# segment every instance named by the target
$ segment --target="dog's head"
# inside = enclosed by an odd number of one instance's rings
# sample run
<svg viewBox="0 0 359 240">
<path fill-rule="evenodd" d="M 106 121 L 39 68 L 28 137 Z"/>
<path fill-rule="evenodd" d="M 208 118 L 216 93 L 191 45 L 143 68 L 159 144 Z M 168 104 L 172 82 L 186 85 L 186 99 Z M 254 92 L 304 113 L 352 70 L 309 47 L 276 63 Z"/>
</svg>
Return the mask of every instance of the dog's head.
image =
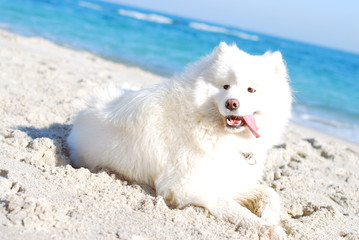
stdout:
<svg viewBox="0 0 359 240">
<path fill-rule="evenodd" d="M 215 111 L 225 130 L 234 133 L 240 133 L 246 131 L 250 131 L 254 137 L 260 137 L 264 125 L 268 125 L 269 128 L 278 124 L 284 125 L 288 118 L 291 106 L 291 93 L 289 88 L 286 68 L 280 52 L 268 52 L 260 56 L 256 56 L 250 55 L 238 49 L 236 45 L 229 46 L 225 43 L 221 43 L 210 55 L 201 60 L 199 64 L 201 71 L 196 79 L 195 96 L 195 100 L 200 108 L 212 108 L 211 115 Z M 201 109 L 205 112 L 210 112 L 209 109 Z"/>
</svg>

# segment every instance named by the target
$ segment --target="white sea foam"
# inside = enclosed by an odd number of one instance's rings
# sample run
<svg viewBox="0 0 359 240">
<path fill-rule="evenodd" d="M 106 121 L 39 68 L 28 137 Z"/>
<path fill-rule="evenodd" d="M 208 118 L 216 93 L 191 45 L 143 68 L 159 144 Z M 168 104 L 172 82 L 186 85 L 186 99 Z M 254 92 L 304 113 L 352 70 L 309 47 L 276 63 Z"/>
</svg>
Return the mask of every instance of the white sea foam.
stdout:
<svg viewBox="0 0 359 240">
<path fill-rule="evenodd" d="M 259 39 L 259 37 L 255 35 L 251 35 L 246 33 L 241 32 L 232 30 L 229 30 L 223 27 L 220 27 L 206 24 L 202 23 L 194 22 L 190 22 L 189 25 L 189 27 L 199 30 L 226 34 L 236 36 L 243 39 L 247 40 L 258 41 Z"/>
<path fill-rule="evenodd" d="M 336 136 L 353 142 L 359 143 L 359 126 L 356 124 L 352 124 L 345 122 L 341 122 L 337 120 L 333 120 L 321 118 L 320 117 L 308 114 L 303 114 L 293 113 L 292 121 L 301 125 L 309 127 L 326 133 L 330 135 Z"/>
<path fill-rule="evenodd" d="M 339 129 L 355 129 L 359 130 L 359 126 L 355 124 L 352 124 L 347 122 L 336 120 L 323 118 L 313 115 L 305 113 L 295 113 L 293 114 L 295 118 L 296 119 L 292 119 L 296 121 L 296 122 L 300 122 L 300 119 L 311 122 L 316 122 L 324 125 L 333 127 Z"/>
<path fill-rule="evenodd" d="M 174 21 L 170 18 L 155 14 L 147 14 L 140 12 L 130 10 L 120 9 L 119 8 L 118 13 L 121 15 L 134 18 L 136 19 L 148 21 L 165 24 L 172 24 L 173 22 Z"/>
<path fill-rule="evenodd" d="M 232 31 L 231 34 L 232 34 L 239 37 L 243 39 L 255 41 L 258 41 L 259 39 L 259 37 L 255 35 L 251 35 L 246 33 L 236 31 Z"/>
<path fill-rule="evenodd" d="M 214 26 L 209 25 L 202 23 L 190 22 L 189 25 L 190 27 L 195 29 L 200 30 L 212 32 L 224 33 L 228 33 L 228 30 L 226 28 Z"/>
<path fill-rule="evenodd" d="M 10 29 L 10 25 L 5 23 L 1 23 L 0 21 L 0 28 L 3 29 Z"/>
<path fill-rule="evenodd" d="M 84 1 L 79 1 L 78 4 L 79 6 L 95 10 L 101 10 L 101 6 L 88 2 Z"/>
</svg>

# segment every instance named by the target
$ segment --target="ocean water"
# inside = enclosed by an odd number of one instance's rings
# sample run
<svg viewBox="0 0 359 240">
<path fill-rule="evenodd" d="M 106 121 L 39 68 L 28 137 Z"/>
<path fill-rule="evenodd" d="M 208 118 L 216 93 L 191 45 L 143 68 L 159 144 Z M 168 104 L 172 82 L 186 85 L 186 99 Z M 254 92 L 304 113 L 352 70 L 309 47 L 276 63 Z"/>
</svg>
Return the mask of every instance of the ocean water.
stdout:
<svg viewBox="0 0 359 240">
<path fill-rule="evenodd" d="M 252 54 L 262 54 L 269 50 L 273 51 L 280 50 L 287 63 L 295 98 L 292 121 L 345 139 L 359 143 L 359 55 L 270 36 L 241 29 L 204 22 L 106 2 L 91 0 L 0 0 L 0 28 L 23 35 L 43 37 L 63 46 L 88 51 L 110 60 L 140 67 L 164 76 L 169 76 L 184 69 L 187 64 L 210 52 L 221 40 L 230 43 L 235 43 L 242 49 Z"/>
</svg>

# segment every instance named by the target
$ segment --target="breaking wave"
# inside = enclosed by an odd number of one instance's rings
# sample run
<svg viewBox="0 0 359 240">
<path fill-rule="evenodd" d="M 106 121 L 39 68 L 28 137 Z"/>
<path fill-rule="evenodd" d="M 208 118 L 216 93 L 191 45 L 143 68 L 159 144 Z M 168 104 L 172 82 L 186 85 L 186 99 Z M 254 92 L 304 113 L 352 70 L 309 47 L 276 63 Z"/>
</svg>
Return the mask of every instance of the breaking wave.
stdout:
<svg viewBox="0 0 359 240">
<path fill-rule="evenodd" d="M 302 106 L 295 105 L 293 109 L 292 116 L 291 120 L 299 124 L 315 129 L 322 131 L 328 134 L 333 135 L 355 142 L 359 143 L 359 127 L 357 117 L 341 116 L 340 117 L 341 113 L 331 113 L 333 114 L 324 113 L 321 111 L 317 112 L 317 111 L 313 112 L 313 110 L 313 109 Z M 312 111 L 313 113 L 308 113 Z"/>
<path fill-rule="evenodd" d="M 78 4 L 79 6 L 95 10 L 101 10 L 101 6 L 99 6 L 99 5 L 84 1 L 79 1 Z"/>
<path fill-rule="evenodd" d="M 259 37 L 255 35 L 248 34 L 246 33 L 233 30 L 230 30 L 226 28 L 222 27 L 215 26 L 202 23 L 194 22 L 190 22 L 189 25 L 189 27 L 199 30 L 211 32 L 220 33 L 236 36 L 243 39 L 247 40 L 258 41 L 259 39 Z"/>
<path fill-rule="evenodd" d="M 325 118 L 321 118 L 321 117 L 309 114 L 295 114 L 297 122 L 300 119 L 308 121 L 316 122 L 322 124 L 330 126 L 336 128 L 340 129 L 343 128 L 354 129 L 358 129 L 359 131 L 359 126 L 355 124 L 347 123 L 349 122 L 344 122 L 337 120 L 333 120 Z"/>
<path fill-rule="evenodd" d="M 118 13 L 123 16 L 130 17 L 141 20 L 149 21 L 164 24 L 172 24 L 173 22 L 174 21 L 170 18 L 163 16 L 155 14 L 148 14 L 136 11 L 121 9 L 120 10 L 119 8 Z"/>
</svg>

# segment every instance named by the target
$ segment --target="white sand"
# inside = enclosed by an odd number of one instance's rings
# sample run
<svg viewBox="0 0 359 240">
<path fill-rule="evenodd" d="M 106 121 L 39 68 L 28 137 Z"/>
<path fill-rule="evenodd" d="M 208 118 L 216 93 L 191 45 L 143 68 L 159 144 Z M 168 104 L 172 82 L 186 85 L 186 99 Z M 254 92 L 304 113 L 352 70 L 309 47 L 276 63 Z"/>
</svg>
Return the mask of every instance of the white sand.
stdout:
<svg viewBox="0 0 359 240">
<path fill-rule="evenodd" d="M 65 139 L 69 133 L 74 115 L 85 105 L 83 101 L 95 88 L 114 82 L 120 86 L 133 87 L 143 87 L 163 80 L 162 78 L 141 70 L 106 61 L 87 53 L 70 50 L 41 39 L 20 37 L 0 30 L 0 239 L 210 239 L 245 239 L 246 233 L 245 229 L 226 222 L 217 220 L 200 207 L 188 207 L 183 210 L 169 209 L 161 197 L 156 197 L 155 192 L 148 187 L 131 184 L 104 170 L 93 173 L 86 169 L 74 169 L 68 163 Z M 267 168 L 265 173 L 264 184 L 271 186 L 280 194 L 283 200 L 282 224 L 288 232 L 290 239 L 359 239 L 359 145 L 320 135 L 311 130 L 291 124 L 281 144 L 270 150 Z"/>
</svg>

